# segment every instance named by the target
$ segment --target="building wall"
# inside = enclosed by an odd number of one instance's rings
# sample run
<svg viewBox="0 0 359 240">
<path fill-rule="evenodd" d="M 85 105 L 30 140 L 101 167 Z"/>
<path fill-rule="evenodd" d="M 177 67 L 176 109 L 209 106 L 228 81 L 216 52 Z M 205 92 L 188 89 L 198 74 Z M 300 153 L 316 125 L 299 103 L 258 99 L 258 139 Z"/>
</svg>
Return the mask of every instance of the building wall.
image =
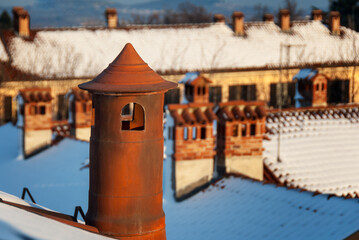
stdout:
<svg viewBox="0 0 359 240">
<path fill-rule="evenodd" d="M 279 83 L 279 70 L 262 70 L 260 71 L 221 72 L 215 73 L 203 73 L 203 75 L 213 81 L 209 86 L 222 86 L 222 101 L 228 101 L 230 85 L 251 84 L 256 84 L 257 94 L 257 100 L 261 100 L 269 102 L 270 98 L 270 83 Z M 53 107 L 53 115 L 56 119 L 58 108 L 58 101 L 57 96 L 60 94 L 66 94 L 70 88 L 75 87 L 79 84 L 91 80 L 89 79 L 77 79 L 55 80 L 23 81 L 10 81 L 1 75 L 0 76 L 0 122 L 3 122 L 4 110 L 4 96 L 16 96 L 19 89 L 31 87 L 52 87 L 52 92 L 51 93 L 54 98 L 52 105 Z M 349 79 L 350 81 L 349 91 L 351 100 L 353 70 L 355 69 L 355 82 L 354 87 L 356 93 L 355 96 L 355 102 L 359 102 L 359 70 L 353 67 L 326 67 L 324 68 L 318 67 L 319 73 L 327 75 L 331 79 Z M 293 76 L 301 69 L 297 68 L 296 69 L 284 70 L 282 72 L 282 82 L 291 82 Z M 161 75 L 167 80 L 177 82 L 185 76 L 184 74 L 174 74 L 170 75 Z M 13 114 L 16 115 L 16 109 L 14 104 Z"/>
<path fill-rule="evenodd" d="M 258 156 L 236 156 L 226 157 L 224 162 L 226 171 L 228 173 L 233 173 L 244 174 L 249 177 L 255 179 L 262 181 L 263 179 L 263 164 L 262 155 Z"/>
<path fill-rule="evenodd" d="M 25 131 L 24 134 L 24 152 L 25 156 L 27 156 L 36 152 L 50 145 L 51 144 L 52 136 L 52 131 L 53 130 L 50 129 L 46 130 L 33 130 Z"/>
<path fill-rule="evenodd" d="M 214 164 L 213 157 L 208 159 L 199 159 L 191 160 L 175 161 L 175 181 L 176 197 L 180 197 L 203 185 L 207 183 L 211 180 L 213 176 Z"/>
<path fill-rule="evenodd" d="M 90 127 L 88 128 L 76 128 L 75 131 L 75 135 L 76 139 L 77 139 L 89 142 L 90 140 L 91 133 L 91 129 Z"/>
</svg>

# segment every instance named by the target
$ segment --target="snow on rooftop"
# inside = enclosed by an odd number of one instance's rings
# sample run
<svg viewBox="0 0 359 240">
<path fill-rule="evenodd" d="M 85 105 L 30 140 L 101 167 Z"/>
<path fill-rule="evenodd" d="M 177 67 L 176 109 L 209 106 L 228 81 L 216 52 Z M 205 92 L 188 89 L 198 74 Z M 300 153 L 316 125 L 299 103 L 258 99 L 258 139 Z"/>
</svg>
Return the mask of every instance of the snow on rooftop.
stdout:
<svg viewBox="0 0 359 240">
<path fill-rule="evenodd" d="M 317 239 L 342 239 L 356 231 L 359 225 L 359 205 L 357 199 L 346 199 L 333 197 L 328 200 L 328 196 L 322 195 L 312 196 L 312 193 L 293 190 L 243 179 L 231 177 L 220 181 L 215 185 L 182 202 L 174 202 L 170 181 L 165 182 L 164 193 L 164 208 L 166 216 L 166 231 L 168 239 Z M 38 203 L 64 213 L 72 215 L 75 205 L 81 205 L 86 213 L 87 208 L 88 176 L 88 170 L 79 170 L 88 157 L 89 143 L 66 139 L 58 144 L 27 160 L 17 160 L 17 129 L 9 124 L 0 127 L 0 136 L 8 136 L 0 139 L 0 189 L 13 194 L 19 196 L 23 186 L 27 186 Z M 10 239 L 20 239 L 15 236 L 21 236 L 44 239 L 50 236 L 54 239 L 100 239 L 100 236 L 89 233 L 0 203 L 0 232 Z M 164 164 L 165 174 L 164 179 L 171 179 L 170 171 L 172 162 L 166 159 Z M 171 151 L 169 141 L 166 145 L 166 152 Z"/>
<path fill-rule="evenodd" d="M 293 23 L 291 34 L 281 32 L 280 28 L 273 23 L 264 22 L 256 24 L 247 24 L 245 37 L 236 36 L 227 25 L 219 23 L 201 27 L 174 28 L 120 29 L 106 29 L 88 30 L 84 29 L 70 30 L 47 30 L 37 32 L 33 41 L 28 41 L 18 37 L 12 38 L 9 46 L 13 66 L 25 72 L 36 74 L 44 78 L 92 77 L 98 74 L 116 57 L 127 42 L 131 42 L 141 56 L 154 70 L 163 72 L 170 71 L 200 71 L 214 69 L 232 69 L 250 67 L 267 67 L 279 65 L 280 44 L 300 44 L 305 46 L 290 48 L 290 64 L 305 64 L 323 62 L 352 61 L 354 59 L 353 38 L 359 39 L 358 33 L 342 27 L 343 36 L 335 36 L 331 34 L 327 27 L 318 21 L 311 21 L 304 23 Z"/>
<path fill-rule="evenodd" d="M 293 80 L 297 79 L 300 80 L 304 79 L 311 80 L 318 72 L 319 71 L 315 69 L 311 69 L 305 68 L 306 69 L 301 69 L 293 78 Z"/>
<path fill-rule="evenodd" d="M 358 216 L 359 212 L 358 200 L 338 198 L 327 199 L 327 196 L 319 195 L 313 197 L 311 193 L 294 190 L 288 190 L 283 187 L 277 187 L 271 184 L 265 185 L 261 183 L 232 177 L 228 179 L 222 179 L 219 183 L 180 203 L 166 202 L 164 206 L 166 217 L 166 226 L 167 238 L 172 240 L 181 239 L 191 240 L 202 239 L 316 239 L 343 239 L 358 230 L 359 222 Z"/>
<path fill-rule="evenodd" d="M 88 170 L 87 168 L 80 170 L 88 160 L 89 154 L 89 145 L 88 143 L 67 139 L 63 140 L 59 144 L 48 149 L 26 160 L 18 160 L 18 129 L 10 124 L 0 126 L 0 162 L 0 190 L 16 196 L 20 196 L 24 187 L 28 188 L 37 203 L 41 205 L 56 211 L 72 215 L 76 206 L 81 206 L 87 210 L 87 200 L 89 183 Z"/>
<path fill-rule="evenodd" d="M 359 192 L 359 119 L 357 108 L 352 108 L 343 113 L 336 111 L 329 113 L 323 114 L 322 117 L 318 114 L 310 115 L 302 112 L 294 113 L 284 111 L 284 116 L 281 125 L 280 154 L 281 162 L 277 162 L 277 141 L 278 117 L 268 118 L 267 125 L 274 134 L 269 136 L 272 140 L 263 142 L 264 152 L 264 161 L 273 172 L 282 182 L 287 181 L 289 185 L 296 186 L 312 191 L 319 191 L 323 193 L 341 195 L 346 195 L 349 193 L 353 196 Z"/>
</svg>

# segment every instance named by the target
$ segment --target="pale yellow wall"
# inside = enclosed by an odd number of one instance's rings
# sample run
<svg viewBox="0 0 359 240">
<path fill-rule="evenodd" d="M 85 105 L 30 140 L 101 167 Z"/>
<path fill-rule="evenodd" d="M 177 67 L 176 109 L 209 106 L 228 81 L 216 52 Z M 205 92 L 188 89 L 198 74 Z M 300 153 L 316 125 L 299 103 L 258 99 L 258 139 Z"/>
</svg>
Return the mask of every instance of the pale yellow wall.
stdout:
<svg viewBox="0 0 359 240">
<path fill-rule="evenodd" d="M 195 160 L 175 161 L 175 176 L 176 196 L 179 197 L 184 194 L 188 193 L 197 187 L 201 186 L 208 182 L 212 179 L 213 175 L 214 159 L 201 159 L 199 160 Z"/>
<path fill-rule="evenodd" d="M 90 141 L 91 129 L 92 128 L 76 128 L 75 133 L 75 135 L 76 139 L 77 139 L 89 142 Z"/>
<path fill-rule="evenodd" d="M 263 165 L 262 156 L 234 156 L 232 157 L 228 157 L 225 159 L 225 163 L 226 173 L 237 173 L 245 175 L 251 178 L 256 179 L 262 181 L 263 179 Z"/>
<path fill-rule="evenodd" d="M 24 134 L 24 145 L 23 147 L 25 156 L 26 155 L 28 155 L 51 144 L 52 135 L 52 131 L 51 129 L 49 130 L 42 130 L 26 131 Z"/>
</svg>

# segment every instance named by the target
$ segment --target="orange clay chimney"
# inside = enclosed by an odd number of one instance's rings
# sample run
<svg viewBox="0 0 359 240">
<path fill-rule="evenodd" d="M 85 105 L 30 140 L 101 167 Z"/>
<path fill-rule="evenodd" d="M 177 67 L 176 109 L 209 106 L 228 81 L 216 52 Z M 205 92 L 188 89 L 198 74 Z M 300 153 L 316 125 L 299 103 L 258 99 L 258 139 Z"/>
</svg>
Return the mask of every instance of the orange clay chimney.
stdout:
<svg viewBox="0 0 359 240">
<path fill-rule="evenodd" d="M 336 11 L 331 11 L 329 21 L 330 29 L 333 35 L 340 35 L 340 13 Z"/>
<path fill-rule="evenodd" d="M 118 25 L 118 19 L 117 10 L 114 8 L 107 8 L 105 12 L 106 20 L 106 21 L 108 28 L 116 28 Z"/>
<path fill-rule="evenodd" d="M 318 9 L 314 9 L 316 10 L 312 10 L 312 18 L 313 20 L 322 21 L 323 19 L 323 17 L 322 10 Z"/>
<path fill-rule="evenodd" d="M 213 18 L 213 21 L 216 23 L 225 23 L 225 19 L 224 15 L 220 14 L 215 14 Z"/>
<path fill-rule="evenodd" d="M 279 13 L 279 24 L 282 31 L 290 31 L 290 13 L 288 9 L 281 9 Z"/>
<path fill-rule="evenodd" d="M 30 35 L 30 16 L 28 12 L 29 11 L 27 11 L 21 7 L 13 7 L 13 11 L 12 9 L 13 15 L 13 23 L 14 29 L 20 36 L 25 37 L 29 37 Z"/>
<path fill-rule="evenodd" d="M 237 12 L 233 12 L 232 17 L 233 26 L 233 30 L 236 35 L 244 35 L 244 14 L 242 12 L 236 11 Z"/>
<path fill-rule="evenodd" d="M 163 144 L 163 115 L 164 93 L 168 90 L 174 88 L 178 85 L 164 80 L 147 65 L 136 52 L 132 45 L 128 43 L 112 63 L 101 73 L 91 81 L 79 85 L 80 88 L 89 91 L 92 95 L 94 117 L 90 141 L 90 173 L 89 206 L 86 216 L 86 224 L 97 227 L 101 234 L 112 236 L 116 238 L 136 240 L 143 239 L 166 239 L 165 226 L 165 217 L 162 207 Z"/>
</svg>

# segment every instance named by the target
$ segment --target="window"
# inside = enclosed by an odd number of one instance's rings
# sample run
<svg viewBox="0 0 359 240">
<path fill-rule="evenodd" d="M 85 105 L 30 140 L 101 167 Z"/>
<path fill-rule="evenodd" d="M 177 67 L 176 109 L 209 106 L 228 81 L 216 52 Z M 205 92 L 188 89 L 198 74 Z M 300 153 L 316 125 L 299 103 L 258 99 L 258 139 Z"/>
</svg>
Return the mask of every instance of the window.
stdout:
<svg viewBox="0 0 359 240">
<path fill-rule="evenodd" d="M 229 86 L 229 101 L 238 100 L 242 99 L 241 98 L 240 96 L 241 90 L 241 86 L 239 85 L 235 85 L 233 86 Z"/>
<path fill-rule="evenodd" d="M 328 103 L 334 104 L 339 103 L 348 103 L 349 101 L 349 80 L 343 80 L 337 79 L 335 80 L 329 80 L 327 84 L 327 91 Z"/>
<path fill-rule="evenodd" d="M 194 127 L 192 129 L 192 138 L 194 141 L 197 137 L 197 129 L 198 128 Z"/>
<path fill-rule="evenodd" d="M 251 136 L 255 136 L 256 134 L 256 124 L 251 124 L 250 127 L 250 134 Z"/>
<path fill-rule="evenodd" d="M 295 82 L 291 82 L 289 83 L 282 83 L 282 106 L 285 108 L 293 107 L 295 104 L 294 95 L 295 97 Z M 280 88 L 279 83 L 274 83 L 270 84 L 270 100 L 269 105 L 273 107 L 278 108 L 279 107 L 280 99 Z M 299 92 L 303 92 L 304 90 L 304 86 L 299 80 L 298 85 Z"/>
<path fill-rule="evenodd" d="M 4 117 L 6 122 L 9 121 L 11 121 L 12 117 L 12 97 L 10 96 L 5 96 L 4 101 Z"/>
<path fill-rule="evenodd" d="M 242 124 L 242 136 L 246 136 L 247 127 L 246 124 Z"/>
<path fill-rule="evenodd" d="M 316 91 L 319 91 L 320 88 L 319 87 L 320 84 L 316 84 Z"/>
<path fill-rule="evenodd" d="M 46 113 L 46 108 L 47 107 L 43 106 L 38 107 L 40 108 L 40 111 L 39 111 L 41 115 L 45 115 Z"/>
<path fill-rule="evenodd" d="M 144 130 L 145 122 L 145 116 L 143 107 L 139 104 L 135 103 L 129 103 L 122 108 L 121 115 L 122 125 L 121 129 L 124 130 Z"/>
<path fill-rule="evenodd" d="M 214 86 L 209 88 L 209 101 L 213 103 L 218 103 L 222 101 L 222 90 L 221 86 Z"/>
<path fill-rule="evenodd" d="M 85 112 L 83 113 L 87 112 L 87 103 L 82 103 L 82 112 Z"/>
<path fill-rule="evenodd" d="M 183 129 L 184 133 L 183 131 L 184 140 L 188 140 L 188 127 L 184 127 Z"/>
<path fill-rule="evenodd" d="M 57 113 L 58 120 L 63 120 L 68 118 L 68 104 L 69 100 L 67 97 L 66 99 L 64 94 L 60 94 L 59 96 L 58 94 L 58 115 Z"/>
<path fill-rule="evenodd" d="M 197 95 L 202 95 L 201 87 L 197 87 Z"/>
<path fill-rule="evenodd" d="M 201 139 L 206 139 L 206 127 L 201 127 Z"/>
<path fill-rule="evenodd" d="M 165 93 L 164 100 L 164 105 L 175 103 L 175 104 L 180 103 L 180 89 L 178 88 L 174 88 L 176 89 L 172 89 Z"/>
<path fill-rule="evenodd" d="M 232 128 L 233 136 L 236 137 L 238 136 L 238 125 L 236 124 L 232 126 Z"/>
</svg>

